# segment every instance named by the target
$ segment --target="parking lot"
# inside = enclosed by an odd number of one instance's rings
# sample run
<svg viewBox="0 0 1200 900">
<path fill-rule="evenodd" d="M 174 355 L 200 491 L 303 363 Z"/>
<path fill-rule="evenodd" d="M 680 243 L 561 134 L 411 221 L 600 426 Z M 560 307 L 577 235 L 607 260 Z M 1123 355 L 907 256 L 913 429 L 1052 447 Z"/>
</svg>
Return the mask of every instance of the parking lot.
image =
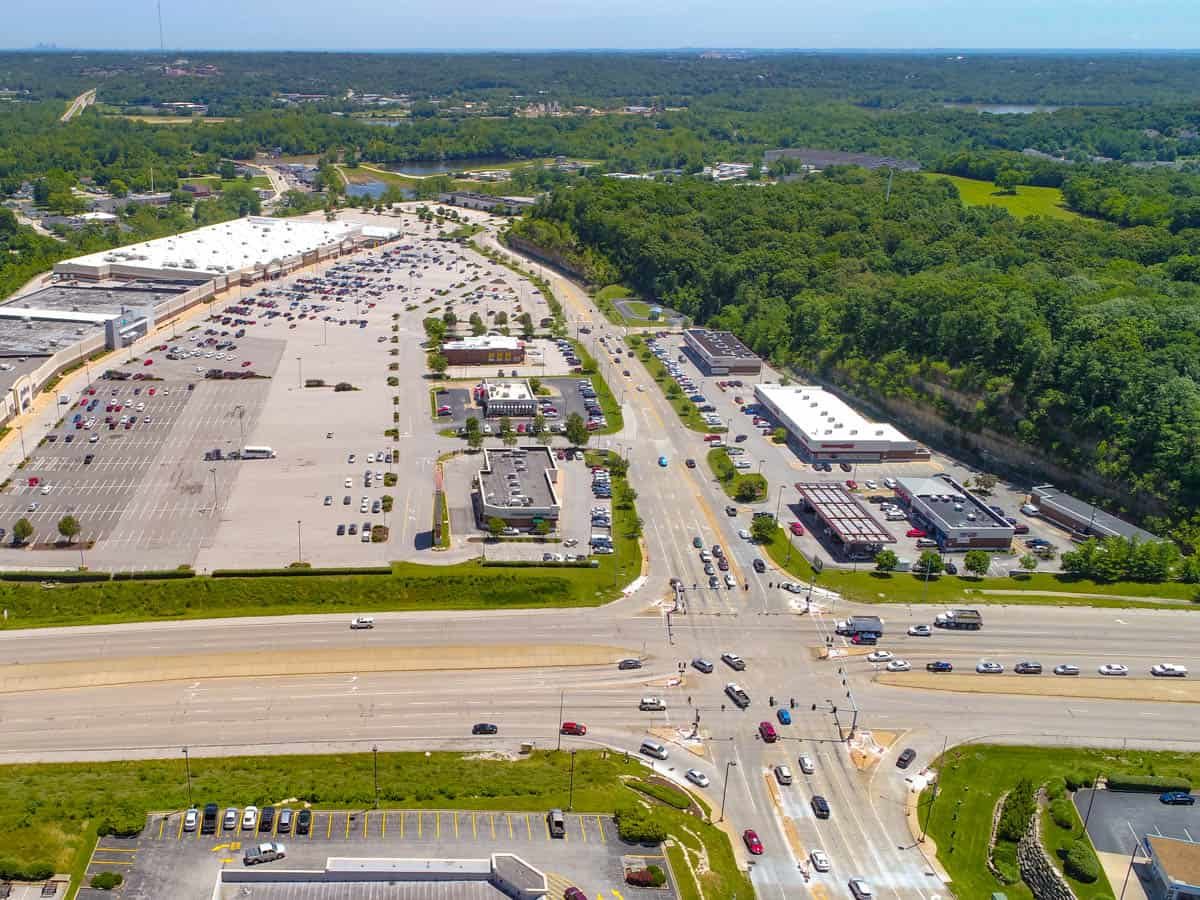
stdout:
<svg viewBox="0 0 1200 900">
<path fill-rule="evenodd" d="M 120 871 L 127 880 L 121 895 L 132 900 L 159 900 L 163 898 L 207 900 L 213 896 L 213 882 L 220 867 L 242 867 L 243 846 L 272 839 L 285 844 L 288 859 L 267 865 L 285 869 L 320 868 L 329 856 L 375 858 L 483 858 L 495 852 L 513 852 L 548 875 L 551 897 L 559 897 L 567 885 L 579 886 L 589 897 L 614 896 L 612 890 L 627 891 L 623 883 L 623 859 L 635 860 L 639 866 L 654 864 L 670 871 L 659 849 L 622 844 L 610 816 L 566 813 L 566 836 L 552 839 L 544 813 L 491 811 L 371 811 L 315 811 L 308 835 L 220 829 L 214 836 L 184 831 L 182 812 L 151 816 L 141 835 L 130 839 L 102 837 L 87 869 L 88 878 L 101 871 Z M 654 895 L 669 900 L 675 896 L 672 885 Z M 334 896 L 322 893 L 293 896 Z"/>
<path fill-rule="evenodd" d="M 1157 793 L 1140 793 L 1085 789 L 1075 792 L 1074 801 L 1081 817 L 1087 816 L 1088 832 L 1096 849 L 1100 852 L 1129 855 L 1136 841 L 1150 834 L 1193 842 L 1200 839 L 1200 806 L 1168 805 L 1161 802 Z"/>
</svg>

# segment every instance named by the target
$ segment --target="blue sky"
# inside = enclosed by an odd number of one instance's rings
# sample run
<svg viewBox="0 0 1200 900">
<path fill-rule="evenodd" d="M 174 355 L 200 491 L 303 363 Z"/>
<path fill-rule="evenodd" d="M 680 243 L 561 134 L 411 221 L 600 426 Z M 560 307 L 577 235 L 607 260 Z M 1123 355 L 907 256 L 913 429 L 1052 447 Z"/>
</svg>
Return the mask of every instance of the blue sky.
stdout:
<svg viewBox="0 0 1200 900">
<path fill-rule="evenodd" d="M 634 49 L 691 47 L 919 49 L 942 48 L 1052 48 L 1187 49 L 1200 47 L 1199 0 L 742 0 L 456 0 L 162 0 L 166 46 L 181 49 L 378 49 L 607 48 Z M 8 4 L 0 47 L 25 48 L 40 42 L 66 47 L 136 49 L 158 47 L 155 0 L 33 0 Z"/>
</svg>

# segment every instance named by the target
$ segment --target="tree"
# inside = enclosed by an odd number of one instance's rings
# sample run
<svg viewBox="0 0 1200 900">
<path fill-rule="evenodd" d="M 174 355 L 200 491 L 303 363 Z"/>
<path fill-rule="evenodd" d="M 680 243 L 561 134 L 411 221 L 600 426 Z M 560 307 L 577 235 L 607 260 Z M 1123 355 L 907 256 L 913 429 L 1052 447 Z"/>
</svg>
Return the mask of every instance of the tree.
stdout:
<svg viewBox="0 0 1200 900">
<path fill-rule="evenodd" d="M 755 500 L 759 495 L 759 491 L 758 484 L 752 479 L 747 478 L 740 481 L 735 490 L 735 498 L 740 502 L 749 502 Z"/>
<path fill-rule="evenodd" d="M 476 417 L 472 416 L 467 418 L 464 424 L 468 446 L 473 450 L 478 450 L 482 445 L 484 438 L 479 421 Z"/>
<path fill-rule="evenodd" d="M 22 517 L 14 524 L 12 531 L 13 538 L 16 543 L 24 543 L 34 534 L 34 529 L 28 518 Z"/>
<path fill-rule="evenodd" d="M 769 518 L 765 516 L 759 516 L 752 519 L 750 531 L 753 542 L 760 544 L 765 544 L 770 542 L 777 528 L 776 523 L 773 518 Z"/>
<path fill-rule="evenodd" d="M 441 344 L 446 334 L 447 326 L 443 320 L 433 317 L 426 317 L 422 323 L 427 336 L 431 343 Z"/>
<path fill-rule="evenodd" d="M 882 572 L 889 572 L 894 571 L 898 563 L 898 558 L 894 551 L 883 549 L 875 556 L 876 570 Z"/>
<path fill-rule="evenodd" d="M 458 321 L 457 315 L 452 311 L 448 310 L 443 313 L 442 320 L 447 327 L 454 327 Z"/>
<path fill-rule="evenodd" d="M 626 532 L 626 537 L 633 539 L 641 537 L 643 533 L 644 521 L 641 517 L 634 517 L 629 526 Z"/>
<path fill-rule="evenodd" d="M 976 493 L 986 496 L 991 494 L 994 490 L 998 482 L 997 476 L 989 473 L 981 473 L 974 478 L 974 488 Z"/>
<path fill-rule="evenodd" d="M 968 551 L 964 557 L 964 566 L 967 571 L 978 577 L 984 577 L 987 573 L 990 567 L 990 554 L 986 551 L 977 549 Z"/>
<path fill-rule="evenodd" d="M 489 534 L 494 538 L 501 536 L 505 528 L 507 527 L 503 519 L 493 516 L 488 519 L 487 526 Z"/>
<path fill-rule="evenodd" d="M 518 437 L 513 428 L 511 420 L 507 417 L 503 417 L 500 422 L 500 435 L 503 445 L 510 447 L 515 446 L 518 441 Z"/>
<path fill-rule="evenodd" d="M 236 176 L 236 170 L 235 165 L 232 161 L 224 160 L 218 165 L 218 173 L 222 179 L 228 181 L 233 180 Z"/>
<path fill-rule="evenodd" d="M 941 573 L 944 569 L 944 564 L 939 553 L 931 549 L 927 549 L 922 552 L 918 559 L 918 565 L 926 574 L 935 575 Z"/>
<path fill-rule="evenodd" d="M 508 321 L 508 314 L 504 311 L 498 311 L 494 317 L 494 324 L 498 326 L 506 325 Z"/>
<path fill-rule="evenodd" d="M 1022 182 L 1023 178 L 1022 174 L 1018 171 L 1010 168 L 1003 168 L 997 172 L 994 180 L 994 184 L 1000 192 L 1008 194 L 1015 194 L 1017 186 Z"/>
<path fill-rule="evenodd" d="M 535 533 L 542 536 L 549 534 L 552 527 L 550 521 L 546 519 L 541 519 L 536 522 L 534 529 Z"/>
<path fill-rule="evenodd" d="M 777 444 L 784 444 L 787 440 L 787 433 L 786 429 L 779 427 L 774 430 L 772 437 L 773 442 Z"/>
<path fill-rule="evenodd" d="M 568 440 L 572 446 L 579 447 L 585 447 L 590 437 L 590 433 L 587 429 L 585 421 L 579 413 L 572 413 L 567 419 L 565 425 L 565 433 Z"/>
<path fill-rule="evenodd" d="M 1027 571 L 1032 571 L 1036 569 L 1038 565 L 1038 558 L 1031 553 L 1026 553 L 1020 557 L 1019 562 L 1020 567 Z"/>
<path fill-rule="evenodd" d="M 428 368 L 435 374 L 440 377 L 447 371 L 449 363 L 446 357 L 440 353 L 434 353 L 429 355 L 428 360 Z"/>
<path fill-rule="evenodd" d="M 68 543 L 72 542 L 74 537 L 79 534 L 81 529 L 80 524 L 74 516 L 69 514 L 62 517 L 59 521 L 57 527 L 60 534 L 69 541 Z"/>
<path fill-rule="evenodd" d="M 540 379 L 536 377 L 531 377 L 528 381 L 530 390 L 534 395 L 540 394 L 542 390 L 542 383 Z"/>
</svg>

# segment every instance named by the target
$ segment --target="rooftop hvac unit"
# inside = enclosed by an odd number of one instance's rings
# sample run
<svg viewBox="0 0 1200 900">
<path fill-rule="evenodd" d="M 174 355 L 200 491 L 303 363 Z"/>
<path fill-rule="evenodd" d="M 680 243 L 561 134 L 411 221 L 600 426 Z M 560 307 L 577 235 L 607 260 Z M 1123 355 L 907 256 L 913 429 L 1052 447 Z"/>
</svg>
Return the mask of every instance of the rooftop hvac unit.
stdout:
<svg viewBox="0 0 1200 900">
<path fill-rule="evenodd" d="M 884 432 L 882 429 L 878 429 L 875 433 L 876 436 L 883 436 Z"/>
</svg>

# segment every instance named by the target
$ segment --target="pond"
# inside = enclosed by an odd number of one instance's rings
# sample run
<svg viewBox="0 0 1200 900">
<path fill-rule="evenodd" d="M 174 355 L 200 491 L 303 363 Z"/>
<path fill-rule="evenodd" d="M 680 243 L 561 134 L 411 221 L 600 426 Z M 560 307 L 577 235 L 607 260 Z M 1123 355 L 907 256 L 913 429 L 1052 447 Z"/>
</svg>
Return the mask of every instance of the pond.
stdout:
<svg viewBox="0 0 1200 900">
<path fill-rule="evenodd" d="M 387 191 L 387 183 L 376 180 L 366 182 L 360 183 L 352 183 L 346 186 L 346 196 L 355 197 L 367 196 L 378 199 Z M 412 188 L 400 187 L 400 193 L 407 199 L 414 199 L 417 193 Z"/>
<path fill-rule="evenodd" d="M 416 160 L 392 163 L 386 168 L 397 173 L 420 176 L 446 174 L 470 170 L 505 168 L 522 161 L 492 156 L 480 156 L 446 160 Z"/>
<path fill-rule="evenodd" d="M 995 115 L 1013 114 L 1024 115 L 1040 112 L 1053 112 L 1063 108 L 1059 106 L 1020 104 L 986 104 L 964 103 L 944 103 L 943 107 L 947 108 L 974 111 L 978 113 L 987 113 Z"/>
</svg>

